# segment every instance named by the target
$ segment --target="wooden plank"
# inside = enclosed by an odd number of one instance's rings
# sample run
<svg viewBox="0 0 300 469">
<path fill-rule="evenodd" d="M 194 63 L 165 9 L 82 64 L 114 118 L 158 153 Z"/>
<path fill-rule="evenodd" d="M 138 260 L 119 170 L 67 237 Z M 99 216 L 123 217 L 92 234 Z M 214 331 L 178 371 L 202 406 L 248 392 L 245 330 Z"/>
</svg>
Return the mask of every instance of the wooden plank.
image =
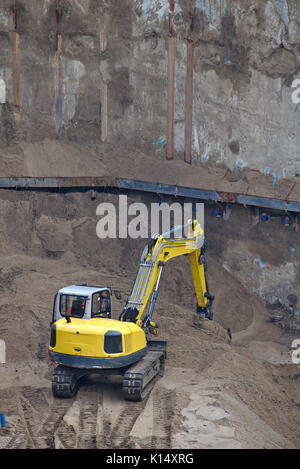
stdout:
<svg viewBox="0 0 300 469">
<path fill-rule="evenodd" d="M 56 71 L 55 88 L 55 92 L 56 98 L 59 94 L 60 88 L 60 83 L 61 79 L 60 74 L 60 60 L 62 49 L 62 35 L 59 33 L 57 33 L 56 38 L 56 45 L 55 64 Z"/>
<path fill-rule="evenodd" d="M 56 38 L 56 43 L 55 66 L 55 120 L 56 130 L 58 133 L 62 123 L 62 93 L 61 78 L 60 61 L 62 49 L 62 35 L 59 33 L 57 33 Z"/>
<path fill-rule="evenodd" d="M 107 32 L 100 32 L 100 52 L 103 53 L 107 50 L 108 43 L 107 40 Z"/>
<path fill-rule="evenodd" d="M 185 161 L 191 165 L 192 153 L 192 128 L 193 106 L 193 79 L 194 57 L 194 42 L 189 40 L 187 43 L 187 72 L 186 77 L 185 100 Z"/>
<path fill-rule="evenodd" d="M 19 48 L 19 33 L 15 31 L 14 31 L 10 34 L 12 34 L 12 70 L 13 92 L 13 96 L 14 104 L 16 107 L 20 107 L 20 71 Z"/>
</svg>

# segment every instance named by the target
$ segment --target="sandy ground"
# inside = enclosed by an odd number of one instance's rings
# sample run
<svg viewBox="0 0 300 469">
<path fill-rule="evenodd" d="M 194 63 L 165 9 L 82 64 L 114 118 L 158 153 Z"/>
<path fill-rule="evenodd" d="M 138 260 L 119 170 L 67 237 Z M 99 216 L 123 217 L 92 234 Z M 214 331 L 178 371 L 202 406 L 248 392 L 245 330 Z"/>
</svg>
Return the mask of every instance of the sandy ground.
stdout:
<svg viewBox="0 0 300 469">
<path fill-rule="evenodd" d="M 148 398 L 140 403 L 122 401 L 120 384 L 101 383 L 92 378 L 82 386 L 77 396 L 70 400 L 54 399 L 51 392 L 51 376 L 54 365 L 48 358 L 49 325 L 54 294 L 61 286 L 83 282 L 118 287 L 123 295 L 122 301 L 113 300 L 113 308 L 117 318 L 133 282 L 144 240 L 100 241 L 95 237 L 95 221 L 89 208 L 91 202 L 86 195 L 24 195 L 12 192 L 8 195 L 1 195 L 0 258 L 0 338 L 7 342 L 7 363 L 0 366 L 0 412 L 7 414 L 7 428 L 0 430 L 0 448 L 300 448 L 299 424 L 300 410 L 299 366 L 291 364 L 291 349 L 278 343 L 282 333 L 278 326 L 268 321 L 269 313 L 257 297 L 250 294 L 232 274 L 222 267 L 222 252 L 212 250 L 208 257 L 210 286 L 216 296 L 215 306 L 216 322 L 200 321 L 194 314 L 194 300 L 186 259 L 175 262 L 166 267 L 164 278 L 161 285 L 156 317 L 160 325 L 160 338 L 168 340 L 168 357 L 165 376 L 159 380 Z M 226 330 L 228 326 L 232 329 L 233 338 L 230 344 Z M 233 300 L 228 302 L 228 294 L 234 288 Z"/>
</svg>

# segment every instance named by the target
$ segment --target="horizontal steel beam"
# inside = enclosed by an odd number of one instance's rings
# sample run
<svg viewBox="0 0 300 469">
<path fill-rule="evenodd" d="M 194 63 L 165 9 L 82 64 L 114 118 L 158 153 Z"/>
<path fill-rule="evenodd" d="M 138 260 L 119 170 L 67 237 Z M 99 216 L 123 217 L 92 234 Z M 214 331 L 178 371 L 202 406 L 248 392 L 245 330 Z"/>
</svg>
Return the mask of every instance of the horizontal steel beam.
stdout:
<svg viewBox="0 0 300 469">
<path fill-rule="evenodd" d="M 222 200 L 221 196 L 215 191 L 199 189 L 190 188 L 186 187 L 178 186 L 156 183 L 141 181 L 137 181 L 128 179 L 116 178 L 116 186 L 122 189 L 135 190 L 163 194 L 175 196 L 180 196 L 206 200 L 211 200 L 221 202 Z"/>
<path fill-rule="evenodd" d="M 182 196 L 202 200 L 209 200 L 219 202 L 237 203 L 243 205 L 254 206 L 263 208 L 276 209 L 284 211 L 300 212 L 300 202 L 283 200 L 265 197 L 259 197 L 241 194 L 220 192 L 212 190 L 207 190 L 177 186 L 156 183 L 141 181 L 136 181 L 129 179 L 116 178 L 116 183 L 118 187 L 124 189 L 142 191 L 177 196 Z"/>
<path fill-rule="evenodd" d="M 251 195 L 219 192 L 214 190 L 209 190 L 143 181 L 121 178 L 113 178 L 108 176 L 92 177 L 47 177 L 43 178 L 27 177 L 18 177 L 0 178 L 0 189 L 56 189 L 92 189 L 109 187 L 124 190 L 130 190 L 174 196 L 190 198 L 200 200 L 208 200 L 221 203 L 235 203 L 243 205 L 300 213 L 300 202 L 291 200 L 284 200 L 266 197 L 259 197 Z"/>
<path fill-rule="evenodd" d="M 237 202 L 240 204 L 259 207 L 271 209 L 276 209 L 284 211 L 296 212 L 300 212 L 300 202 L 286 201 L 282 200 L 263 197 L 259 197 L 246 195 L 237 195 Z"/>
</svg>

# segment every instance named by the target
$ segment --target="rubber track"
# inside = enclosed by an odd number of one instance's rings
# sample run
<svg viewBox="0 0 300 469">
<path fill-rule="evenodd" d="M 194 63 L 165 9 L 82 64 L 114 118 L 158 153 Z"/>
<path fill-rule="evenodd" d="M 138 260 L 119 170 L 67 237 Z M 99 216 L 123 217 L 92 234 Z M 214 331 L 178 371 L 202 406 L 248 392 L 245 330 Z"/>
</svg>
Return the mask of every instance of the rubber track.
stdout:
<svg viewBox="0 0 300 469">
<path fill-rule="evenodd" d="M 141 401 L 146 397 L 153 387 L 157 378 L 163 375 L 164 367 L 164 352 L 152 352 L 150 351 L 138 362 L 129 368 L 124 375 L 123 380 L 123 395 L 126 400 L 135 401 Z"/>
<path fill-rule="evenodd" d="M 54 369 L 52 379 L 52 392 L 55 397 L 66 398 L 70 398 L 74 397 L 78 390 L 79 386 L 79 380 L 77 380 L 75 376 L 77 372 L 77 369 L 68 368 L 64 366 L 59 365 Z M 75 379 L 72 379 L 74 375 Z"/>
</svg>

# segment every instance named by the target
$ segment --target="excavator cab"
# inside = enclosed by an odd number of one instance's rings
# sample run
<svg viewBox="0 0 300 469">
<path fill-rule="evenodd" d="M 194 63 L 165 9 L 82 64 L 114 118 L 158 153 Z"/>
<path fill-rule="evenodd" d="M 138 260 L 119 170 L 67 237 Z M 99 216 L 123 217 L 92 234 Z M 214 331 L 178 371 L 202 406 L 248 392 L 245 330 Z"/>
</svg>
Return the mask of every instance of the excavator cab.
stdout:
<svg viewBox="0 0 300 469">
<path fill-rule="evenodd" d="M 110 287 L 97 287 L 85 285 L 72 285 L 59 290 L 55 296 L 53 308 L 52 324 L 56 321 L 64 318 L 68 321 L 72 320 L 72 318 L 86 319 L 99 318 L 111 318 L 112 313 L 111 308 L 111 296 L 112 292 Z"/>
</svg>

